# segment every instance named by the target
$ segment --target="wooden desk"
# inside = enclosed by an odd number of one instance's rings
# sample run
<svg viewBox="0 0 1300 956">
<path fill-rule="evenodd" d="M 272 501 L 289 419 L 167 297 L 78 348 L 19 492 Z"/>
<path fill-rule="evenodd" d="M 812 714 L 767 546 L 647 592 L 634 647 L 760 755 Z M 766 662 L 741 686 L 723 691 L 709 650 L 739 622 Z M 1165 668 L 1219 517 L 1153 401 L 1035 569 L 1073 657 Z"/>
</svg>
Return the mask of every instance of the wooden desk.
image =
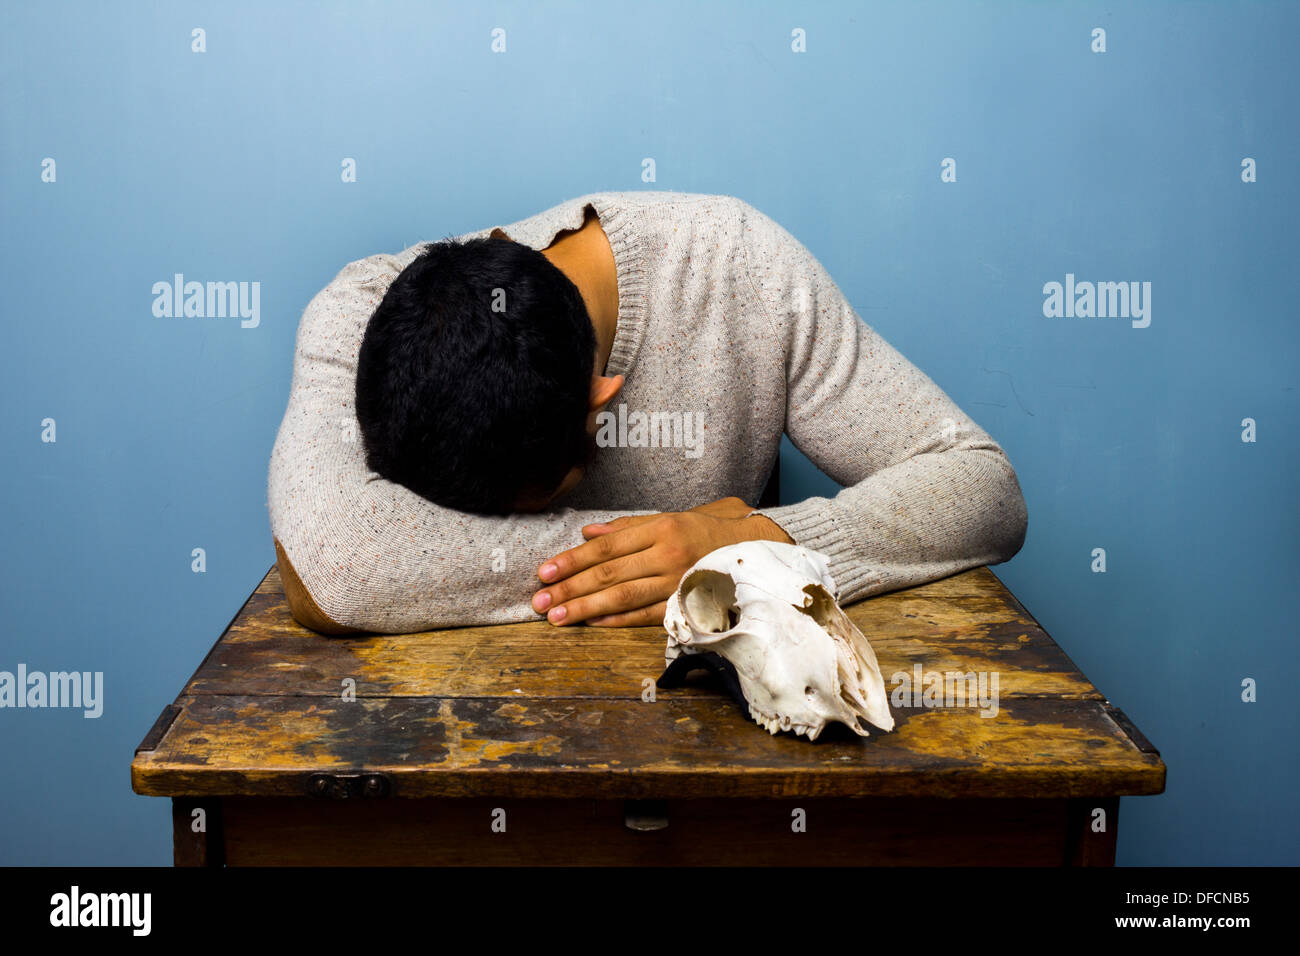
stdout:
<svg viewBox="0 0 1300 956">
<path fill-rule="evenodd" d="M 847 611 L 873 642 L 889 691 L 894 672 L 997 672 L 999 713 L 985 718 L 976 707 L 893 708 L 897 729 L 865 740 L 834 726 L 813 743 L 789 734 L 770 735 L 749 720 L 709 674 L 647 702 L 646 682 L 662 674 L 665 637 L 661 629 L 556 628 L 543 623 L 331 639 L 293 622 L 274 566 L 138 749 L 131 767 L 135 792 L 172 798 L 175 861 L 177 865 L 321 864 L 971 864 L 1112 865 L 1117 837 L 1119 796 L 1162 793 L 1166 769 L 1157 751 L 1085 677 L 987 568 L 857 603 Z M 355 681 L 355 700 L 345 699 L 346 681 Z"/>
</svg>

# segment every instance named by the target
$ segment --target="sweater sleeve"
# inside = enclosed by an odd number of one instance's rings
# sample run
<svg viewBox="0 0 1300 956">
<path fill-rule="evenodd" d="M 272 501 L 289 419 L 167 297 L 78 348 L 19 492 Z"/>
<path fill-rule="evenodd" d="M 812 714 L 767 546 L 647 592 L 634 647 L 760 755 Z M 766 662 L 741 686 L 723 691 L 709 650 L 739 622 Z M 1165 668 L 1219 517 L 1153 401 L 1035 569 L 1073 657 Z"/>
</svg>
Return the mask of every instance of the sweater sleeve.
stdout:
<svg viewBox="0 0 1300 956">
<path fill-rule="evenodd" d="M 652 512 L 556 509 L 538 514 L 486 517 L 443 508 L 368 469 L 355 413 L 355 379 L 358 352 L 365 325 L 404 262 L 382 254 L 350 263 L 308 304 L 298 330 L 289 403 L 272 451 L 267 489 L 271 527 L 312 599 L 336 623 L 366 631 L 404 633 L 451 626 L 506 623 L 542 619 L 531 607 L 531 595 L 542 586 L 535 572 L 545 559 L 583 542 L 580 527 L 622 515 Z"/>
<path fill-rule="evenodd" d="M 787 353 L 786 433 L 794 445 L 844 489 L 832 498 L 814 497 L 798 503 L 758 510 L 783 528 L 797 543 L 827 555 L 843 602 L 943 578 L 968 568 L 1010 560 L 1021 549 L 1027 529 L 1027 510 L 1015 472 L 1005 452 L 932 381 L 862 321 L 816 258 L 780 225 L 751 206 L 744 205 L 746 260 L 759 300 Z"/>
</svg>

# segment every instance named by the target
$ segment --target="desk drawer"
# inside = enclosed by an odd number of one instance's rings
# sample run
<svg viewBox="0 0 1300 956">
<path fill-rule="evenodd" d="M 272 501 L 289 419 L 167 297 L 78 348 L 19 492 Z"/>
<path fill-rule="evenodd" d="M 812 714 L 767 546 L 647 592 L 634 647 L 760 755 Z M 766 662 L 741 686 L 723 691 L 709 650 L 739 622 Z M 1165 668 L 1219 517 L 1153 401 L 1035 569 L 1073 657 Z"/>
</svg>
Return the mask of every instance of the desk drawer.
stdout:
<svg viewBox="0 0 1300 956">
<path fill-rule="evenodd" d="M 651 805 L 610 800 L 538 800 L 428 799 L 332 800 L 236 797 L 220 800 L 220 830 L 225 862 L 230 865 L 869 865 L 1062 865 L 1070 862 L 1113 863 L 1116 800 L 983 799 L 979 800 L 905 799 L 669 800 Z M 1107 833 L 1092 833 L 1092 805 L 1107 809 Z M 640 825 L 655 826 L 653 818 L 662 815 L 668 824 L 661 829 L 636 830 L 629 827 L 629 813 L 641 815 Z"/>
</svg>

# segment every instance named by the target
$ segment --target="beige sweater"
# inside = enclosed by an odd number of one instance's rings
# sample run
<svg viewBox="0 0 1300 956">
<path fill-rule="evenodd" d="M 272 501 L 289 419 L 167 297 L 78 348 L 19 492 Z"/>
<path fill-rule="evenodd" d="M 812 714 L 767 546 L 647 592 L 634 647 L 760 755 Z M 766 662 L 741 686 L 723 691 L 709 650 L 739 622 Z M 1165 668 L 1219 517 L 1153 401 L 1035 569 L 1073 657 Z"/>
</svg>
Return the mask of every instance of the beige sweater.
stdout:
<svg viewBox="0 0 1300 956">
<path fill-rule="evenodd" d="M 820 263 L 778 223 L 737 198 L 672 192 L 615 192 L 584 195 L 502 228 L 507 237 L 541 250 L 561 231 L 582 226 L 586 205 L 594 207 L 617 262 L 618 326 L 606 374 L 627 376 L 603 438 L 606 443 L 576 491 L 547 512 L 499 519 L 444 509 L 367 470 L 355 416 L 353 379 L 366 322 L 396 275 L 419 254 L 422 245 L 349 263 L 308 305 L 298 331 L 289 404 L 271 455 L 268 499 L 271 527 L 312 598 L 335 623 L 366 630 L 399 633 L 446 626 L 538 620 L 530 604 L 540 562 L 582 542 L 580 526 L 622 515 L 682 510 L 732 494 L 754 504 L 777 455 L 782 434 L 844 488 L 837 495 L 761 510 L 800 544 L 826 554 L 844 602 L 1010 559 L 1023 544 L 1028 516 L 1017 479 L 1006 454 L 938 386 L 861 321 Z"/>
</svg>

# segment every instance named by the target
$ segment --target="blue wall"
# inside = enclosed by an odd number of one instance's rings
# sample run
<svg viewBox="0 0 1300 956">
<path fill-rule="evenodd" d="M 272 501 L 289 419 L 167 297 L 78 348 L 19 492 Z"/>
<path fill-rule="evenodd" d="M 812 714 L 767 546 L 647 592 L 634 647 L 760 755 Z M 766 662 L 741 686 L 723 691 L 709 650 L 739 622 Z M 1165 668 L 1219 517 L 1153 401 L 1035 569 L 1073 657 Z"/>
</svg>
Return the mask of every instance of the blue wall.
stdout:
<svg viewBox="0 0 1300 956">
<path fill-rule="evenodd" d="M 588 191 L 641 188 L 737 194 L 785 225 L 821 259 L 865 320 L 929 374 L 1008 450 L 1025 492 L 1031 521 L 1024 551 L 996 571 L 1089 676 L 1160 748 L 1169 766 L 1167 794 L 1122 803 L 1121 864 L 1300 863 L 1296 814 L 1296 639 L 1297 231 L 1296 4 L 697 4 L 657 4 L 171 3 L 5 5 L 0 17 L 4 315 L 0 353 L 3 428 L 0 668 L 103 670 L 106 708 L 96 721 L 70 711 L 0 710 L 0 863 L 169 863 L 168 802 L 130 793 L 131 751 L 274 560 L 266 511 L 266 464 L 287 397 L 296 324 L 308 300 L 349 260 L 515 219 Z M 261 282 L 261 321 L 154 318 L 152 284 L 179 272 L 196 279 Z M 1150 281 L 1152 322 L 1043 316 L 1044 282 Z M 808 463 L 786 456 L 786 500 L 829 489 Z M 507 53 L 490 52 L 492 28 L 506 28 Z M 358 182 L 340 182 L 343 158 L 357 160 Z M 206 30 L 207 53 L 190 52 L 193 27 Z M 1257 680 L 1258 702 L 1242 703 L 1242 679 Z M 190 571 L 194 547 L 206 549 L 207 573 Z M 657 182 L 641 182 L 642 158 L 656 160 Z M 793 28 L 806 30 L 807 53 L 791 52 Z M 1106 549 L 1107 572 L 1091 571 L 1093 548 Z M 957 182 L 941 182 L 941 161 L 956 160 Z M 1256 160 L 1258 182 L 1242 182 L 1243 158 Z M 56 420 L 57 443 L 41 441 L 43 419 Z M 1242 419 L 1257 422 L 1257 442 L 1242 442 Z M 42 182 L 44 158 L 56 160 L 57 182 Z M 1106 53 L 1091 51 L 1096 27 L 1106 30 Z"/>
</svg>

